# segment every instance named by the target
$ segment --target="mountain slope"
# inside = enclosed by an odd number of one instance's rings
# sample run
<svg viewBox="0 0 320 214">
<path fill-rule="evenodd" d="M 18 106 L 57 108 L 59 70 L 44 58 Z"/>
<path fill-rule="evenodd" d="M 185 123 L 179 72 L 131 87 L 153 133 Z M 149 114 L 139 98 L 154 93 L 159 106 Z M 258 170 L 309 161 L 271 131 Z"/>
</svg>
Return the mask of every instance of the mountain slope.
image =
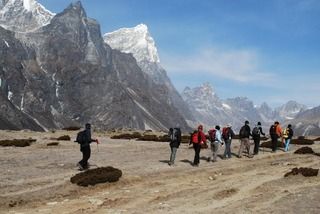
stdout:
<svg viewBox="0 0 320 214">
<path fill-rule="evenodd" d="M 136 61 L 131 54 L 126 54 L 112 49 L 103 42 L 98 22 L 87 17 L 81 3 L 77 2 L 72 4 L 62 12 L 54 16 L 49 24 L 30 32 L 15 32 L 16 36 L 26 45 L 30 59 L 24 60 L 22 65 L 26 67 L 24 75 L 26 82 L 24 89 L 13 93 L 10 101 L 17 106 L 22 106 L 24 112 L 34 118 L 44 127 L 48 129 L 55 128 L 61 128 L 65 126 L 90 122 L 100 129 L 125 128 L 166 130 L 177 123 L 184 129 L 189 128 L 184 119 L 174 106 L 170 105 L 167 100 L 168 89 L 154 83 L 149 76 L 142 72 Z M 7 82 L 6 76 L 1 75 L 0 78 Z M 7 60 L 3 63 L 10 65 L 11 61 Z"/>
<path fill-rule="evenodd" d="M 132 54 L 137 61 L 138 64 L 141 69 L 158 87 L 163 89 L 167 93 L 162 95 L 166 100 L 164 101 L 176 108 L 183 117 L 190 121 L 194 120 L 192 114 L 185 103 L 180 95 L 173 85 L 171 81 L 167 75 L 167 72 L 162 68 L 155 43 L 148 30 L 147 26 L 143 24 L 140 24 L 135 27 L 131 28 L 123 28 L 116 31 L 110 33 L 106 33 L 103 37 L 106 44 L 110 45 L 111 48 L 118 50 L 122 52 Z"/>
</svg>

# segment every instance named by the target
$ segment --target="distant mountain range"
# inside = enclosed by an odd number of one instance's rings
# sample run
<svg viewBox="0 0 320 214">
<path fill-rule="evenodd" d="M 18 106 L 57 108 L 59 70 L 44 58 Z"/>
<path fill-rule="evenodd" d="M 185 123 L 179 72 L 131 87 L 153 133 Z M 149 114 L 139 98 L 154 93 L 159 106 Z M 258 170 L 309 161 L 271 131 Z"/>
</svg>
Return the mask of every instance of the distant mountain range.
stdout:
<svg viewBox="0 0 320 214">
<path fill-rule="evenodd" d="M 123 28 L 113 32 L 102 35 L 97 21 L 88 17 L 80 2 L 72 3 L 62 13 L 55 14 L 47 10 L 35 0 L 0 0 L 0 129 L 28 129 L 40 131 L 61 128 L 68 126 L 80 126 L 87 122 L 92 122 L 95 128 L 103 129 L 124 128 L 161 130 L 165 131 L 170 127 L 179 126 L 184 130 L 189 131 L 201 122 L 207 127 L 212 127 L 217 124 L 222 125 L 231 123 L 235 130 L 239 129 L 245 120 L 249 120 L 252 125 L 258 121 L 262 122 L 265 128 L 278 119 L 284 125 L 292 123 L 298 134 L 311 135 L 320 135 L 320 114 L 317 108 L 309 109 L 305 106 L 294 101 L 290 101 L 279 108 L 271 109 L 266 102 L 257 108 L 247 97 L 239 97 L 222 100 L 214 91 L 212 86 L 207 83 L 195 88 L 186 88 L 180 95 L 168 77 L 166 71 L 161 65 L 155 42 L 146 25 L 140 24 L 132 28 Z"/>
</svg>

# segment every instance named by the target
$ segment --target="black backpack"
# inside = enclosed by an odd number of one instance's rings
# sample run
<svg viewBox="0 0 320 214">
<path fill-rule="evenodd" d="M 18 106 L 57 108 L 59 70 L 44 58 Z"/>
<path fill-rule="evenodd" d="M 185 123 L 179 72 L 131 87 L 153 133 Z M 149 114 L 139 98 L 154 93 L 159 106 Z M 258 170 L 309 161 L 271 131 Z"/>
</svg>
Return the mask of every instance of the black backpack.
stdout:
<svg viewBox="0 0 320 214">
<path fill-rule="evenodd" d="M 248 137 L 249 136 L 246 126 L 242 126 L 239 133 L 239 137 L 241 138 Z"/>
<path fill-rule="evenodd" d="M 255 137 L 259 137 L 260 135 L 260 131 L 258 127 L 257 126 L 253 128 L 252 132 L 252 136 Z"/>
<path fill-rule="evenodd" d="M 174 128 L 171 133 L 170 136 L 171 143 L 172 142 L 180 142 L 181 138 L 181 132 L 180 128 Z"/>
<path fill-rule="evenodd" d="M 86 137 L 85 130 L 81 131 L 77 133 L 76 141 L 74 141 L 79 143 L 77 144 L 84 144 L 86 140 Z"/>
<path fill-rule="evenodd" d="M 270 130 L 269 128 L 269 132 L 270 136 L 276 136 L 277 135 L 276 132 L 276 126 L 275 125 L 271 125 Z"/>
</svg>

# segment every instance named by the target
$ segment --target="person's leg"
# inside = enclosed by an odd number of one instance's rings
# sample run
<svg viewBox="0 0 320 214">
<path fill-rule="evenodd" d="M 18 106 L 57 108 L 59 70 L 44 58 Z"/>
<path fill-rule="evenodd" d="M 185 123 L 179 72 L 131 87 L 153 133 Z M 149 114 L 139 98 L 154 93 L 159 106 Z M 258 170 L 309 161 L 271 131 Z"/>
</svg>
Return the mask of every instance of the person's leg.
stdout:
<svg viewBox="0 0 320 214">
<path fill-rule="evenodd" d="M 248 153 L 248 157 L 252 157 L 253 156 L 250 151 L 250 142 L 249 138 L 245 138 L 245 143 L 246 149 Z"/>
<path fill-rule="evenodd" d="M 82 165 L 84 169 L 88 168 L 88 160 L 89 160 L 91 155 L 91 151 L 90 146 L 87 146 L 83 148 L 83 153 L 84 151 L 83 156 L 83 165 Z"/>
<path fill-rule="evenodd" d="M 238 154 L 238 157 L 241 158 L 242 156 L 243 149 L 244 145 L 244 140 L 242 139 L 240 139 L 240 146 Z"/>
<path fill-rule="evenodd" d="M 259 151 L 259 139 L 254 139 L 254 155 L 257 155 Z"/>
<path fill-rule="evenodd" d="M 285 139 L 285 151 L 288 151 L 289 150 L 289 146 L 291 139 Z"/>
<path fill-rule="evenodd" d="M 231 140 L 228 140 L 226 143 L 227 152 L 228 158 L 231 158 Z"/>
<path fill-rule="evenodd" d="M 176 157 L 177 148 L 175 147 L 171 147 L 171 153 L 169 165 L 173 165 Z"/>
<path fill-rule="evenodd" d="M 276 137 L 272 137 L 272 152 L 275 152 L 276 150 L 277 138 Z"/>
<path fill-rule="evenodd" d="M 213 161 L 212 159 L 213 162 L 217 161 L 218 150 L 219 146 L 219 142 L 214 142 L 214 146 L 213 157 Z"/>
<path fill-rule="evenodd" d="M 198 165 L 199 164 L 200 154 L 201 145 L 198 143 L 196 144 L 194 144 L 195 155 L 194 160 L 194 165 Z"/>
</svg>

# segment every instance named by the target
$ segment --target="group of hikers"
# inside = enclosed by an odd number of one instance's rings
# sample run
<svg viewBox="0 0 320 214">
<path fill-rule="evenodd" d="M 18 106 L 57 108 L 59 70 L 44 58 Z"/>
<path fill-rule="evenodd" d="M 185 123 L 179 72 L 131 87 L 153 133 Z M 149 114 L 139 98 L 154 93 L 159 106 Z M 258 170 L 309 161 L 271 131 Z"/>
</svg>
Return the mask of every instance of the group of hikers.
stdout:
<svg viewBox="0 0 320 214">
<path fill-rule="evenodd" d="M 199 125 L 195 131 L 190 135 L 190 141 L 189 145 L 193 146 L 195 153 L 193 162 L 192 166 L 199 166 L 200 160 L 200 154 L 201 148 L 205 145 L 210 144 L 210 153 L 207 158 L 208 163 L 209 161 L 216 162 L 217 160 L 219 148 L 223 145 L 225 145 L 225 148 L 222 159 L 226 159 L 231 158 L 231 147 L 232 139 L 236 136 L 232 128 L 231 123 L 222 128 L 218 125 L 213 129 L 209 129 L 207 136 L 203 131 L 203 125 Z M 240 146 L 237 157 L 242 159 L 242 154 L 244 149 L 246 149 L 249 158 L 251 158 L 259 153 L 259 149 L 261 136 L 266 136 L 261 127 L 261 122 L 258 122 L 252 130 L 249 125 L 249 121 L 245 121 L 245 124 L 241 128 L 239 132 Z M 283 131 L 278 121 L 275 121 L 273 125 L 270 126 L 269 133 L 271 138 L 272 146 L 272 152 L 276 152 L 278 145 L 279 138 L 281 140 L 284 146 L 284 151 L 288 151 L 290 142 L 293 136 L 292 124 L 289 124 Z M 181 142 L 181 131 L 179 127 L 169 128 L 170 144 L 171 152 L 170 159 L 168 163 L 170 166 L 174 165 L 176 154 Z M 251 154 L 250 149 L 250 136 L 253 140 L 254 144 L 253 154 Z"/>
<path fill-rule="evenodd" d="M 203 125 L 199 125 L 195 131 L 190 136 L 190 141 L 189 145 L 193 145 L 195 153 L 193 162 L 193 166 L 199 166 L 200 160 L 200 152 L 203 145 L 207 145 L 207 141 L 210 145 L 210 155 L 207 156 L 207 161 L 217 162 L 219 147 L 225 144 L 225 150 L 223 155 L 223 159 L 231 158 L 231 147 L 232 139 L 236 136 L 230 123 L 221 129 L 219 125 L 215 126 L 215 128 L 209 130 L 207 135 L 204 134 L 203 129 Z M 260 139 L 261 135 L 265 136 L 261 126 L 261 122 L 258 122 L 256 126 L 251 130 L 249 125 L 249 121 L 245 121 L 245 125 L 241 127 L 239 134 L 240 146 L 238 153 L 238 158 L 241 158 L 244 148 L 246 149 L 249 158 L 251 158 L 259 153 Z M 77 134 L 76 142 L 80 143 L 80 150 L 82 153 L 82 158 L 78 163 L 79 170 L 84 170 L 89 168 L 88 161 L 91 155 L 90 143 L 94 142 L 99 143 L 98 139 L 91 139 L 91 124 L 85 124 L 85 129 Z M 272 144 L 272 152 L 276 152 L 278 144 L 278 140 L 281 139 L 284 145 L 284 151 L 288 151 L 290 142 L 292 138 L 293 134 L 291 123 L 283 131 L 278 121 L 276 121 L 270 128 L 269 132 Z M 169 129 L 170 144 L 171 152 L 170 159 L 168 163 L 170 166 L 174 164 L 176 154 L 181 142 L 181 131 L 179 127 Z M 254 144 L 253 154 L 250 153 L 250 137 L 252 137 Z"/>
</svg>

